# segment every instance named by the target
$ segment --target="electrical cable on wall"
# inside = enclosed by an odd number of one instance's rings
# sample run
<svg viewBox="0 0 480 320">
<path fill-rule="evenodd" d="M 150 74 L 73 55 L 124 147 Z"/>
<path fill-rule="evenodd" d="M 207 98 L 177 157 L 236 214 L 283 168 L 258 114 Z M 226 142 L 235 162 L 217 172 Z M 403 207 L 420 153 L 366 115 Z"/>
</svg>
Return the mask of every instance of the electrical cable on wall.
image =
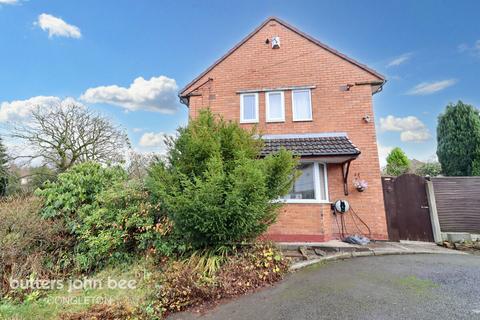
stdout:
<svg viewBox="0 0 480 320">
<path fill-rule="evenodd" d="M 370 239 L 371 235 L 371 230 L 367 223 L 362 219 L 360 217 L 350 204 L 345 200 L 337 200 L 332 206 L 333 211 L 335 218 L 338 230 L 341 236 L 341 240 L 343 241 L 349 236 L 347 226 L 345 214 L 351 212 L 350 216 L 355 227 L 359 234 Z M 362 231 L 359 225 L 360 222 L 367 230 L 367 234 Z M 338 218 L 340 215 L 340 224 Z"/>
</svg>

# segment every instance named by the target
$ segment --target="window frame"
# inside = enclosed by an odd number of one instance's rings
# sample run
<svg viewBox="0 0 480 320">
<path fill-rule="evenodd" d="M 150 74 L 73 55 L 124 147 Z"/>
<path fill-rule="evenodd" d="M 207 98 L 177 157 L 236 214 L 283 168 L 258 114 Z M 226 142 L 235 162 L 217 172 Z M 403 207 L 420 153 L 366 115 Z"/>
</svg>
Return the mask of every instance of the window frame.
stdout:
<svg viewBox="0 0 480 320">
<path fill-rule="evenodd" d="M 292 90 L 291 92 L 292 106 L 292 119 L 294 122 L 305 121 L 313 121 L 313 108 L 312 103 L 311 90 L 309 89 L 301 89 L 297 90 Z M 296 109 L 294 95 L 297 92 L 308 92 L 309 103 L 310 109 L 310 117 L 308 118 L 296 118 Z"/>
<path fill-rule="evenodd" d="M 326 204 L 331 203 L 329 199 L 327 167 L 327 163 L 319 161 L 304 160 L 300 160 L 300 163 L 312 163 L 314 166 L 314 189 L 315 199 L 285 199 L 281 198 L 280 201 L 286 203 L 295 204 L 304 204 L 313 203 L 320 204 L 324 203 Z M 321 199 L 320 196 L 321 191 L 320 170 L 322 170 L 319 165 L 323 166 L 324 181 L 325 195 L 325 199 Z"/>
<path fill-rule="evenodd" d="M 266 118 L 266 122 L 270 123 L 279 122 L 285 122 L 285 106 L 284 91 L 267 91 L 266 93 L 265 91 Z M 270 118 L 270 113 L 269 115 L 270 107 L 270 103 L 269 98 L 271 94 L 280 94 L 281 104 L 281 118 Z"/>
<path fill-rule="evenodd" d="M 243 93 L 241 94 L 240 95 L 240 123 L 258 123 L 259 121 L 259 94 L 257 93 Z M 252 94 L 255 98 L 255 119 L 244 119 L 244 97 L 247 96 L 252 96 Z"/>
</svg>

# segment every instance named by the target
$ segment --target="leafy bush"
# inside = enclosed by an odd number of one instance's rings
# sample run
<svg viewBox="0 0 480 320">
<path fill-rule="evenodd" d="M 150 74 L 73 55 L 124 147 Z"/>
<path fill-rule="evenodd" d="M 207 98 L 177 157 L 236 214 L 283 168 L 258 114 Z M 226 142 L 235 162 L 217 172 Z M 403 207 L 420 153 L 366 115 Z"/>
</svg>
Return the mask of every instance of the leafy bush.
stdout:
<svg viewBox="0 0 480 320">
<path fill-rule="evenodd" d="M 73 167 L 58 176 L 57 180 L 53 182 L 46 182 L 42 189 L 36 191 L 37 195 L 42 197 L 45 203 L 43 208 L 42 213 L 45 218 L 50 218 L 61 217 L 65 219 L 71 231 L 74 232 L 79 226 L 78 216 L 77 213 L 80 208 L 94 204 L 99 193 L 118 182 L 126 181 L 127 177 L 125 170 L 118 166 L 108 167 L 102 167 L 100 164 L 92 162 L 86 162 Z"/>
<path fill-rule="evenodd" d="M 165 215 L 160 212 L 159 205 L 151 205 L 148 193 L 140 181 L 136 180 L 128 180 L 126 171 L 120 167 L 104 167 L 95 163 L 85 163 L 74 166 L 60 175 L 55 182 L 47 182 L 43 188 L 36 193 L 45 198 L 45 204 L 42 211 L 45 218 L 54 220 L 60 218 L 65 220 L 69 231 L 75 238 L 76 243 L 74 250 L 77 266 L 81 271 L 89 271 L 111 262 L 128 260 L 137 254 L 146 252 L 153 253 L 159 251 L 165 254 L 171 253 L 171 246 L 165 238 L 171 229 L 171 224 Z"/>
<path fill-rule="evenodd" d="M 103 262 L 114 261 L 125 261 L 137 254 L 147 251 L 152 252 L 163 249 L 163 237 L 167 235 L 169 231 L 168 222 L 163 215 L 159 213 L 158 207 L 153 206 L 149 201 L 148 194 L 139 181 L 129 181 L 118 183 L 100 193 L 93 205 L 82 207 L 77 214 L 81 223 L 75 232 L 78 238 L 77 255 L 78 262 L 83 270 L 101 266 Z"/>
<path fill-rule="evenodd" d="M 288 262 L 275 247 L 266 243 L 258 243 L 250 247 L 245 247 L 224 257 L 225 261 L 215 274 L 209 276 L 190 262 L 172 261 L 158 279 L 162 284 L 155 293 L 150 304 L 143 309 L 151 316 L 156 315 L 160 318 L 170 313 L 181 311 L 194 307 L 198 307 L 208 303 L 214 303 L 222 299 L 241 295 L 269 284 L 273 284 L 283 278 L 288 270 Z M 211 259 L 212 256 L 206 253 Z"/>
<path fill-rule="evenodd" d="M 427 162 L 422 164 L 415 172 L 417 175 L 424 176 L 429 176 L 434 177 L 439 175 L 442 173 L 442 169 L 440 163 L 431 161 L 433 162 Z"/>
<path fill-rule="evenodd" d="M 42 189 L 37 190 L 36 194 L 44 199 L 44 205 L 41 211 L 44 218 L 56 221 L 60 219 L 65 223 L 69 233 L 75 237 L 75 246 L 73 253 L 76 257 L 76 267 L 85 270 L 91 269 L 95 262 L 102 262 L 91 259 L 91 255 L 88 249 L 89 245 L 84 243 L 85 233 L 89 234 L 91 232 L 85 228 L 85 224 L 89 222 L 88 217 L 97 207 L 97 198 L 101 192 L 105 191 L 113 184 L 120 183 L 126 181 L 127 177 L 125 170 L 118 166 L 110 167 L 102 167 L 99 163 L 87 162 L 74 166 L 65 172 L 59 175 L 56 181 L 50 181 L 45 183 Z M 97 246 L 105 243 L 98 241 Z M 103 252 L 106 254 L 106 248 Z"/>
<path fill-rule="evenodd" d="M 54 181 L 56 178 L 56 172 L 52 169 L 46 166 L 42 166 L 40 167 L 35 167 L 30 169 L 30 175 L 31 175 L 28 182 L 28 188 L 27 193 L 31 194 L 37 190 L 38 188 L 42 188 L 44 184 L 50 181 Z"/>
<path fill-rule="evenodd" d="M 0 284 L 0 296 L 9 291 L 9 278 L 24 280 L 32 277 L 46 279 L 58 274 L 68 266 L 68 251 L 71 246 L 71 239 L 67 236 L 61 221 L 46 221 L 40 217 L 39 213 L 42 204 L 39 198 L 31 197 L 27 198 L 9 198 L 0 202 Z"/>
<path fill-rule="evenodd" d="M 164 207 L 173 223 L 176 234 L 195 248 L 213 247 L 255 238 L 262 233 L 276 220 L 279 203 L 274 201 L 288 192 L 294 180 L 297 161 L 290 152 L 283 150 L 274 155 L 263 158 L 258 157 L 263 144 L 254 131 L 243 130 L 237 123 L 217 119 L 209 110 L 203 110 L 197 119 L 190 122 L 188 127 L 179 129 L 179 137 L 171 142 L 167 161 L 159 161 L 151 167 L 147 185 L 151 193 Z"/>
</svg>

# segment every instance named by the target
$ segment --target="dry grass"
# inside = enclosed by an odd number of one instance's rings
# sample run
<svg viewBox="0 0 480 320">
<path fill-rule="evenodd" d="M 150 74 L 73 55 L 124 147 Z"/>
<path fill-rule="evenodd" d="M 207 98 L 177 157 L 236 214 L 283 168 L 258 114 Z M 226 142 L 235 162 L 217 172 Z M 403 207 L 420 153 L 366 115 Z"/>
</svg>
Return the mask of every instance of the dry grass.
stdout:
<svg viewBox="0 0 480 320">
<path fill-rule="evenodd" d="M 0 203 L 0 277 L 1 281 L 0 296 L 10 291 L 9 281 L 11 278 L 16 279 L 21 279 L 36 278 L 47 279 L 53 276 L 58 270 L 52 265 L 46 266 L 47 260 L 58 255 L 63 248 L 68 245 L 68 241 L 63 232 L 63 225 L 59 222 L 46 221 L 40 217 L 39 212 L 42 204 L 38 198 L 32 197 L 18 197 L 3 199 Z"/>
<path fill-rule="evenodd" d="M 266 243 L 258 243 L 251 247 L 231 252 L 228 256 L 215 257 L 209 253 L 205 253 L 205 258 L 200 260 L 198 255 L 193 257 L 193 262 L 183 261 L 172 261 L 164 271 L 160 280 L 162 287 L 157 291 L 152 304 L 156 314 L 164 315 L 193 308 L 201 308 L 218 303 L 221 299 L 230 298 L 248 293 L 265 286 L 281 280 L 288 270 L 288 262 L 275 247 Z M 221 267 L 217 265 L 218 261 L 222 261 Z M 211 268 L 210 264 L 216 266 Z M 213 269 L 217 270 L 212 274 Z"/>
<path fill-rule="evenodd" d="M 118 304 L 113 305 L 94 305 L 87 310 L 74 313 L 65 313 L 60 315 L 58 319 L 65 320 L 84 320 L 89 319 L 100 320 L 124 320 L 133 318 L 133 313 L 126 306 Z"/>
</svg>

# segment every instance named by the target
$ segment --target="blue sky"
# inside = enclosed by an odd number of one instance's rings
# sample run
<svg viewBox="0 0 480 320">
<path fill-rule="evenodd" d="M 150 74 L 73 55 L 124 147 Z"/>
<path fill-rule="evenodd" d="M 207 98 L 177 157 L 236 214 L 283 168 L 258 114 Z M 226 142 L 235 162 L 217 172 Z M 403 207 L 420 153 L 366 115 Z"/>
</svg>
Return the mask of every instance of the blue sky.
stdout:
<svg viewBox="0 0 480 320">
<path fill-rule="evenodd" d="M 480 92 L 478 88 L 480 69 L 480 25 L 477 20 L 480 5 L 478 1 L 264 1 L 154 1 L 84 0 L 80 1 L 0 0 L 0 122 L 23 118 L 33 103 L 49 103 L 72 97 L 112 117 L 127 129 L 134 145 L 140 151 L 155 151 L 161 148 L 159 133 L 173 133 L 176 127 L 187 123 L 187 109 L 176 101 L 175 93 L 269 16 L 277 16 L 332 47 L 366 64 L 387 76 L 388 82 L 381 93 L 375 95 L 374 102 L 379 144 L 383 154 L 394 146 L 402 147 L 409 157 L 424 160 L 431 158 L 436 150 L 435 128 L 438 115 L 448 103 L 461 99 L 478 107 L 480 103 Z"/>
</svg>

